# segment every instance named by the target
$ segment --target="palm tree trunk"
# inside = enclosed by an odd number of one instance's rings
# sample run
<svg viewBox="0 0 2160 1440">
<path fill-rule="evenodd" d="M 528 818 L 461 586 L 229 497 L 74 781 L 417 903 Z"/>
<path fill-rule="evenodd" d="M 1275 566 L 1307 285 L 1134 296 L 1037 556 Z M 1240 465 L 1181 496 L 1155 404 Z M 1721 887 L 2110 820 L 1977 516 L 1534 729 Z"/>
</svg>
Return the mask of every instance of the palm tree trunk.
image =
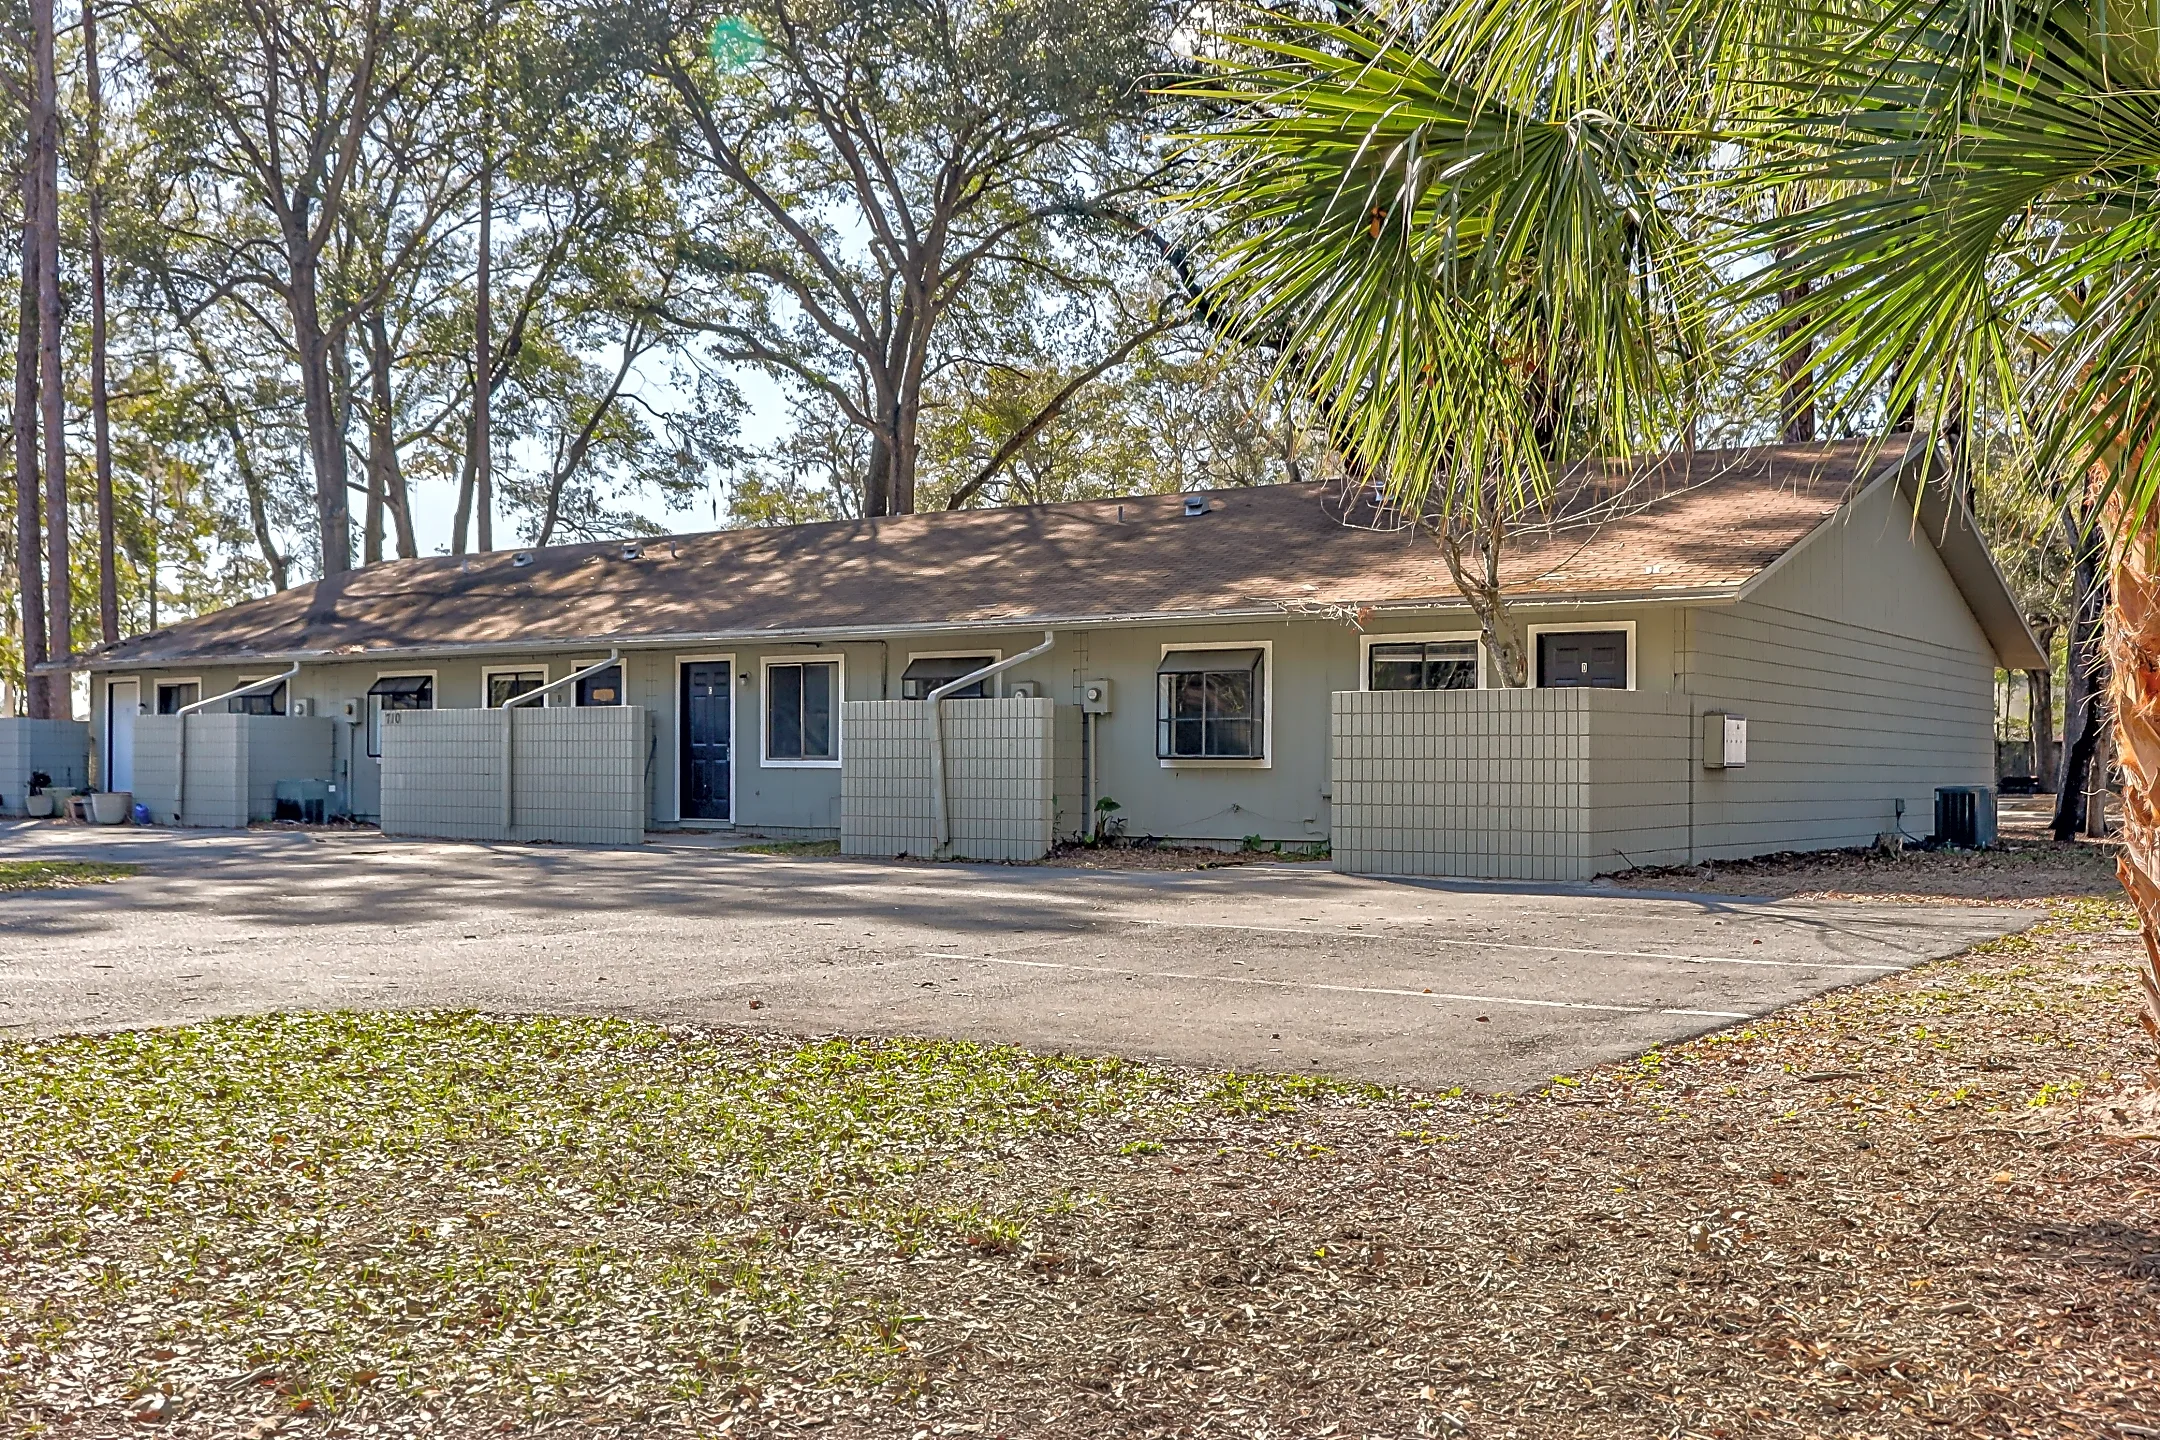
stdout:
<svg viewBox="0 0 2160 1440">
<path fill-rule="evenodd" d="M 2155 538 L 2149 533 L 2116 546 L 2112 577 L 2112 602 L 2107 613 L 2107 649 L 2112 668 L 2111 694 L 2117 752 L 2124 776 L 2122 807 L 2123 831 L 2117 874 L 2139 915 L 2145 957 L 2139 978 L 2145 1001 L 2140 1023 L 2160 1042 L 2160 806 L 2156 806 L 2155 786 L 2160 784 L 2160 555 L 2156 555 Z"/>
<path fill-rule="evenodd" d="M 91 311 L 90 388 L 98 532 L 100 638 L 109 644 L 119 639 L 119 616 L 115 503 L 108 425 L 106 283 L 103 237 L 103 200 L 100 170 L 101 87 L 97 49 L 96 4 L 85 0 L 82 17 L 87 109 L 86 136 Z"/>
</svg>

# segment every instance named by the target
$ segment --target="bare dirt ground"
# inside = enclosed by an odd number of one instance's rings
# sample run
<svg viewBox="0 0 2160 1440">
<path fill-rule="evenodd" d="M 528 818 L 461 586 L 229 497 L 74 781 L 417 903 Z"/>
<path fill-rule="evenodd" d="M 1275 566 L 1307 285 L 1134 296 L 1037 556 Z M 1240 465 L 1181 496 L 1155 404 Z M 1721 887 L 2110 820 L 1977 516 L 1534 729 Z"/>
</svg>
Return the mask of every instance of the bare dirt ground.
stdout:
<svg viewBox="0 0 2160 1440">
<path fill-rule="evenodd" d="M 2007 838 L 2000 848 L 1977 851 L 1908 851 L 1895 856 L 1872 850 L 1851 850 L 1777 856 L 1688 867 L 1654 867 L 1621 872 L 1608 878 L 1625 888 L 1800 899 L 1859 899 L 1924 903 L 2041 904 L 2065 895 L 2109 895 L 2117 893 L 2114 841 L 2090 841 L 2060 844 L 2035 836 Z"/>
<path fill-rule="evenodd" d="M 2098 890 L 2105 857 L 2013 852 L 1992 869 L 1941 856 L 1755 869 L 1750 881 L 1935 898 L 2053 898 L 2034 930 L 1511 1099 L 1221 1075 L 974 1046 L 678 1031 L 617 1021 L 408 1016 L 255 1017 L 133 1037 L 73 1037 L 0 1048 L 0 1430 L 39 1435 L 596 1435 L 1490 1437 L 2140 1437 L 2160 1432 L 2160 1061 L 2134 1022 L 2129 913 Z"/>
</svg>

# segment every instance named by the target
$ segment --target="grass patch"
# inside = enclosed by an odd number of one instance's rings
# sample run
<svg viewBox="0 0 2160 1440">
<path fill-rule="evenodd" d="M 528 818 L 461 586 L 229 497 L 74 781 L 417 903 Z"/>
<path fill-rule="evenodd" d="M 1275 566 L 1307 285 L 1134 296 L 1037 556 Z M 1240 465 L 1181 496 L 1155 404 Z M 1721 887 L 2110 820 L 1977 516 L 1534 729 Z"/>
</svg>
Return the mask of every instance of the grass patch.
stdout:
<svg viewBox="0 0 2160 1440">
<path fill-rule="evenodd" d="M 904 1274 L 926 1263 L 1012 1262 L 1087 1203 L 1063 1186 L 1011 1188 L 992 1179 L 1046 1144 L 1159 1154 L 1158 1136 L 1222 1107 L 1199 1081 L 1121 1061 L 1037 1056 L 1009 1047 L 921 1041 L 758 1041 L 607 1020 L 351 1014 L 241 1018 L 192 1027 L 0 1046 L 0 1416 L 83 1375 L 70 1358 L 86 1343 L 103 1355 L 98 1400 L 116 1419 L 148 1391 L 194 1394 L 220 1375 L 256 1374 L 262 1385 L 212 1403 L 332 1415 L 411 1411 L 455 1390 L 465 1418 L 672 1417 L 686 1427 L 775 1387 L 905 1400 L 926 1383 L 908 1337 Z M 1238 1077 L 1234 1108 L 1279 1114 L 1333 1093 L 1324 1082 Z"/>
<path fill-rule="evenodd" d="M 118 863 L 71 861 L 0 861 L 0 892 L 79 886 L 106 883 L 138 874 L 140 866 Z"/>
<path fill-rule="evenodd" d="M 731 848 L 737 853 L 803 857 L 808 856 L 837 856 L 840 852 L 840 842 L 836 840 L 819 840 L 815 841 L 775 841 Z"/>
</svg>

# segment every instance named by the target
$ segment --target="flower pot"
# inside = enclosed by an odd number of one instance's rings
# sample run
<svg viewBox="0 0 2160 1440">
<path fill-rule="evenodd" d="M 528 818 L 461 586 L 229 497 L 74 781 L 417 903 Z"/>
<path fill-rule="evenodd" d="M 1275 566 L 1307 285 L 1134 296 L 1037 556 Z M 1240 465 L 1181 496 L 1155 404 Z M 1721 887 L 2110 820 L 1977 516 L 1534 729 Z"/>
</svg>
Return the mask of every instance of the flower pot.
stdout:
<svg viewBox="0 0 2160 1440">
<path fill-rule="evenodd" d="M 132 802 L 131 792 L 98 792 L 88 798 L 93 821 L 100 825 L 116 825 L 124 823 L 129 819 Z"/>
<path fill-rule="evenodd" d="M 55 796 L 50 792 L 36 792 L 26 796 L 26 813 L 33 818 L 45 818 L 55 814 Z"/>
</svg>

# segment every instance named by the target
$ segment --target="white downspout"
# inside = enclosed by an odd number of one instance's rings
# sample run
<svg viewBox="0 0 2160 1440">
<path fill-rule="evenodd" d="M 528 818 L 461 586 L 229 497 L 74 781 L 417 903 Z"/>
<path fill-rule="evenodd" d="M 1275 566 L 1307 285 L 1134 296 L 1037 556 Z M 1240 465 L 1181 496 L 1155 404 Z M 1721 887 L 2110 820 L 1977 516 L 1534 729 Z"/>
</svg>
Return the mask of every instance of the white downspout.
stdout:
<svg viewBox="0 0 2160 1440">
<path fill-rule="evenodd" d="M 282 684 L 296 677 L 301 665 L 295 661 L 289 669 L 275 676 L 242 685 L 226 692 L 180 707 L 175 713 L 179 726 L 176 744 L 177 765 L 174 812 L 175 824 L 181 823 L 184 812 L 186 788 L 187 720 L 189 716 L 210 706 Z"/>
<path fill-rule="evenodd" d="M 938 852 L 945 852 L 951 844 L 949 802 L 946 791 L 946 768 L 942 722 L 942 702 L 948 694 L 973 685 L 1049 651 L 1055 642 L 1055 631 L 1046 629 L 1043 641 L 1037 646 L 964 675 L 933 690 L 925 697 L 931 728 L 931 759 L 935 841 Z"/>
<path fill-rule="evenodd" d="M 621 663 L 619 648 L 611 648 L 607 658 L 562 678 L 508 699 L 501 707 L 501 767 L 500 824 L 507 838 L 514 821 L 514 719 L 511 713 L 513 708 L 538 703 L 548 694 Z"/>
</svg>

